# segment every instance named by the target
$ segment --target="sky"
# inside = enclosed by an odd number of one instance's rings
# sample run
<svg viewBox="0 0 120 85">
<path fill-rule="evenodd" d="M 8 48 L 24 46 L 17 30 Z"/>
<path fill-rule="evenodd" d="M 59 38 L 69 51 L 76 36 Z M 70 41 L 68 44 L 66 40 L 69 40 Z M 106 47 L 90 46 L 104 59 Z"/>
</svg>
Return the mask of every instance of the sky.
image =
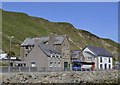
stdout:
<svg viewBox="0 0 120 85">
<path fill-rule="evenodd" d="M 74 25 L 75 28 L 80 29 L 86 30 L 100 37 L 104 38 L 108 38 L 113 40 L 117 42 L 118 42 L 118 3 L 116 2 L 3 2 L 2 5 L 2 9 L 7 10 L 5 11 L 22 12 L 29 14 L 27 15 L 34 16 L 44 18 L 50 21 L 55 22 L 68 22 Z"/>
</svg>

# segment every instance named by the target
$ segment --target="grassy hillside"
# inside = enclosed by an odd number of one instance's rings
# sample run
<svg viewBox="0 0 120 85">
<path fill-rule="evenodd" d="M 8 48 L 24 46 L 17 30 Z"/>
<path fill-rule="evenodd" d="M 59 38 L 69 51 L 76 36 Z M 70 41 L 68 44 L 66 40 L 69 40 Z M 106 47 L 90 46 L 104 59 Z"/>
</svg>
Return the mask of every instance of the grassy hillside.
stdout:
<svg viewBox="0 0 120 85">
<path fill-rule="evenodd" d="M 117 56 L 118 51 L 117 46 L 118 48 L 118 44 L 115 42 L 109 39 L 106 39 L 100 38 L 97 36 L 89 32 L 84 30 L 76 29 L 72 24 L 65 22 L 51 22 L 42 18 L 33 17 L 23 13 L 12 12 L 8 12 L 4 11 L 2 13 L 2 21 L 3 19 L 2 26 L 3 36 L 3 41 L 2 46 L 3 44 L 3 51 L 4 49 L 7 53 L 9 50 L 9 36 L 13 35 L 15 36 L 12 42 L 12 51 L 13 51 L 17 54 L 15 55 L 19 55 L 19 46 L 26 37 L 35 37 L 48 36 L 51 32 L 55 34 L 61 35 L 65 35 L 66 34 L 69 38 L 69 39 L 71 46 L 71 50 L 77 49 L 81 49 L 85 47 L 87 45 L 92 45 L 106 48 L 108 51 L 116 56 Z"/>
</svg>

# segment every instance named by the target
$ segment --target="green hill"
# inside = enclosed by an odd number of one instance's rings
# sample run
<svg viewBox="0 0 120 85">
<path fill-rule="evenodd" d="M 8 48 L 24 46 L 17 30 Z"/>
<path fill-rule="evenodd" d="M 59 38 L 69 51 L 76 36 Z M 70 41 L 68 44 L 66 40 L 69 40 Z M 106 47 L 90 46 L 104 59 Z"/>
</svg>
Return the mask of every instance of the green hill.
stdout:
<svg viewBox="0 0 120 85">
<path fill-rule="evenodd" d="M 33 17 L 23 13 L 14 12 L 10 12 L 4 11 L 2 9 L 2 30 L 3 34 L 2 37 L 3 41 L 2 46 L 3 44 L 3 51 L 4 49 L 7 53 L 9 50 L 9 36 L 10 36 L 14 35 L 14 39 L 12 39 L 12 51 L 14 51 L 18 57 L 19 55 L 19 46 L 26 37 L 36 37 L 47 36 L 51 33 L 57 34 L 60 35 L 66 35 L 70 38 L 69 39 L 71 46 L 71 50 L 75 50 L 84 48 L 87 45 L 92 45 L 106 48 L 110 53 L 114 54 L 114 56 L 117 56 L 118 50 L 118 44 L 115 42 L 109 39 L 107 39 L 101 38 L 89 32 L 84 30 L 76 29 L 72 24 L 65 22 L 51 22 L 45 19 L 41 18 Z"/>
</svg>

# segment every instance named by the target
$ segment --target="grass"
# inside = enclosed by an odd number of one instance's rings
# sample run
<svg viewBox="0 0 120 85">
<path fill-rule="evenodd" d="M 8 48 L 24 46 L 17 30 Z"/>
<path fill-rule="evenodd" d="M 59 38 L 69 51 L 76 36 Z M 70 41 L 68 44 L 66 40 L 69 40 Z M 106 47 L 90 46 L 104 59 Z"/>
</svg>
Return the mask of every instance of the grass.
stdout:
<svg viewBox="0 0 120 85">
<path fill-rule="evenodd" d="M 7 53 L 9 50 L 9 36 L 14 35 L 14 38 L 12 44 L 12 49 L 19 57 L 19 46 L 26 37 L 35 37 L 48 36 L 51 32 L 55 34 L 62 35 L 66 35 L 74 42 L 70 42 L 71 46 L 71 50 L 78 50 L 79 48 L 83 48 L 87 45 L 92 45 L 97 46 L 104 47 L 109 50 L 110 53 L 112 53 L 113 49 L 115 52 L 119 51 L 115 48 L 117 48 L 118 44 L 115 42 L 109 39 L 107 39 L 101 38 L 87 31 L 83 30 L 77 29 L 71 24 L 67 22 L 51 22 L 45 19 L 41 18 L 33 17 L 23 13 L 12 12 L 2 11 L 2 29 L 3 35 L 2 37 L 3 41 L 2 46 L 3 44 L 3 51 L 4 49 Z M 104 41 L 111 45 L 110 47 L 105 45 L 106 44 L 101 42 Z"/>
</svg>

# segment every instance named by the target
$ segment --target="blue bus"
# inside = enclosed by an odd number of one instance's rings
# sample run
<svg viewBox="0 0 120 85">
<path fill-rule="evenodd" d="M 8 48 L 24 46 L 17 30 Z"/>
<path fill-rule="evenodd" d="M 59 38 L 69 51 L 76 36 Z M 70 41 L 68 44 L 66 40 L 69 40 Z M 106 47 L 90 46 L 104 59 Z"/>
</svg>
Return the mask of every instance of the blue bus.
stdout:
<svg viewBox="0 0 120 85">
<path fill-rule="evenodd" d="M 94 70 L 95 64 L 94 62 L 82 62 L 79 60 L 73 60 L 72 63 L 72 70 L 75 71 L 87 71 Z"/>
<path fill-rule="evenodd" d="M 81 71 L 81 61 L 79 60 L 73 60 L 72 63 L 72 70 L 75 71 Z"/>
</svg>

